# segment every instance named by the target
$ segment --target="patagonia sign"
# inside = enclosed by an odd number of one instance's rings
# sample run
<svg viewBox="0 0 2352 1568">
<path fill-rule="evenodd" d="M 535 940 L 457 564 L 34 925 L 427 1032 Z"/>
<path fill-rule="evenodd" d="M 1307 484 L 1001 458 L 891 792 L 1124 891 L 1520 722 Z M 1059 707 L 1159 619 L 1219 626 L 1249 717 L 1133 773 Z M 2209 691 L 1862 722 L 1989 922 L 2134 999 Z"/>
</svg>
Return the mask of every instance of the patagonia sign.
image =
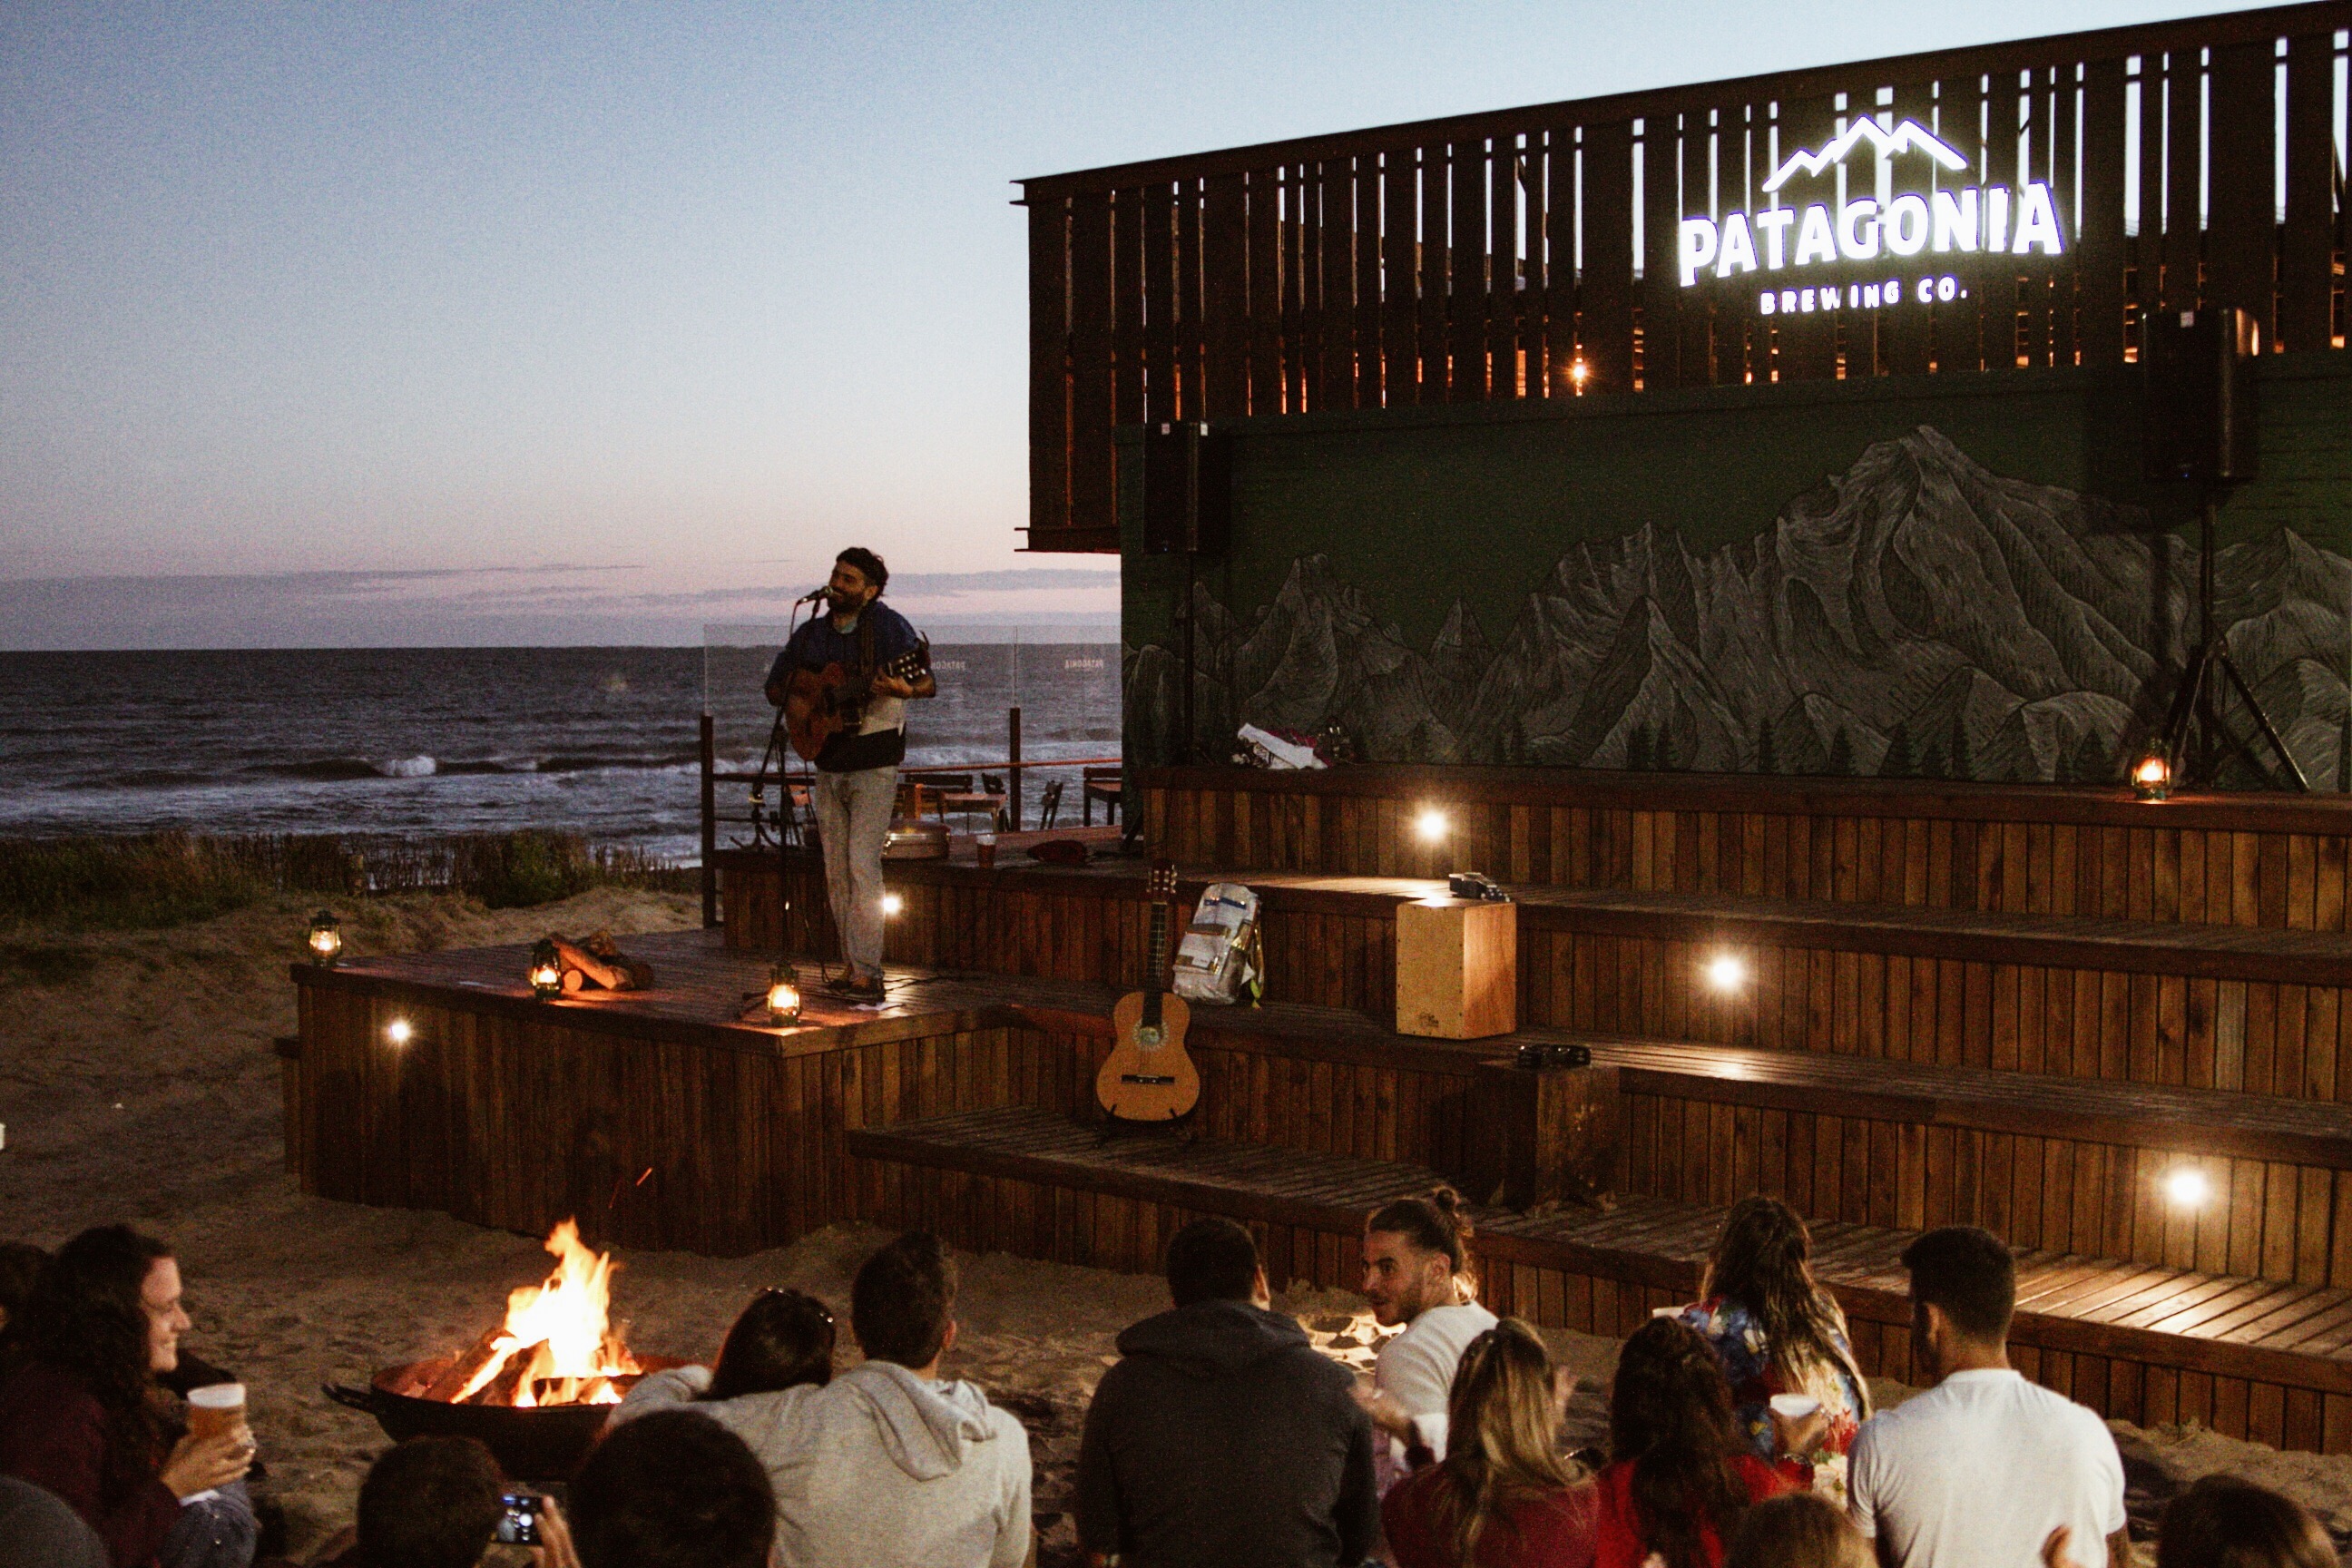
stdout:
<svg viewBox="0 0 2352 1568">
<path fill-rule="evenodd" d="M 1689 216 L 1678 226 L 1678 261 L 1682 287 L 1738 280 L 1761 282 L 1758 309 L 1764 314 L 1950 300 L 1967 294 L 1957 277 L 1937 270 L 1969 256 L 2058 257 L 2065 247 L 2049 184 L 2035 180 L 2019 187 L 1966 185 L 1896 195 L 1883 205 L 1871 195 L 1837 204 L 1777 205 L 1759 213 L 1732 212 L 1721 220 Z M 1760 188 L 1774 197 L 1793 181 L 1832 174 L 1864 141 L 1886 155 L 1919 153 L 1950 174 L 1966 174 L 1970 160 L 1911 120 L 1888 130 L 1865 116 L 1818 153 L 1799 151 L 1783 161 Z M 1868 274 L 1868 281 L 1849 281 L 1854 273 Z"/>
</svg>

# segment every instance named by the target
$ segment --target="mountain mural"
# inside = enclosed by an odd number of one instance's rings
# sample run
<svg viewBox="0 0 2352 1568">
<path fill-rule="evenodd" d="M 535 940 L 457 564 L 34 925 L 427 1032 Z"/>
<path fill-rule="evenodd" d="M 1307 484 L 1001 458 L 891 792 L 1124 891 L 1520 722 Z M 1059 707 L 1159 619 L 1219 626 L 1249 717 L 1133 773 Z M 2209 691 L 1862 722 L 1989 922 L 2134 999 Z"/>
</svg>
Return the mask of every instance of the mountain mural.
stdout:
<svg viewBox="0 0 2352 1568">
<path fill-rule="evenodd" d="M 1653 527 L 1577 547 L 1517 605 L 1456 604 L 1427 648 L 1414 648 L 1322 554 L 1297 558 L 1274 600 L 1239 614 L 1196 588 L 1194 714 L 1203 754 L 1220 756 L 1238 722 L 1311 732 L 1338 724 L 1364 760 L 2065 782 L 2114 780 L 2160 724 L 2194 629 L 2197 554 L 2131 507 L 1991 474 L 1931 426 L 1868 447 L 1852 468 L 1790 500 L 1769 531 L 1706 553 Z M 2333 785 L 2345 745 L 2347 604 L 2352 605 L 2352 562 L 2284 531 L 2219 552 L 2217 613 L 2233 651 L 2315 785 Z M 1174 756 L 1181 721 L 1181 657 L 1168 646 L 1128 649 L 1128 748 L 1146 762 Z"/>
</svg>

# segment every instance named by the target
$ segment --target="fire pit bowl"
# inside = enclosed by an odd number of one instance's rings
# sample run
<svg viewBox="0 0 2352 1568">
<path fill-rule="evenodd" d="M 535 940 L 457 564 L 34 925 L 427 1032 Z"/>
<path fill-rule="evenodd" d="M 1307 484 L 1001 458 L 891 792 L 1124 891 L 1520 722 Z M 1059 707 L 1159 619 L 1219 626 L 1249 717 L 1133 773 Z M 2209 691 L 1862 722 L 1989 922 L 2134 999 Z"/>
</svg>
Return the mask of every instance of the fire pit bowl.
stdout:
<svg viewBox="0 0 2352 1568">
<path fill-rule="evenodd" d="M 416 1396 L 449 1367 L 454 1358 L 446 1357 L 386 1368 L 377 1373 L 367 1389 L 327 1384 L 321 1389 L 334 1402 L 371 1415 L 394 1443 L 417 1436 L 447 1435 L 477 1437 L 490 1449 L 509 1479 L 540 1482 L 567 1481 L 582 1464 L 615 1405 L 606 1404 L 529 1406 L 455 1404 Z M 637 1361 L 646 1373 L 688 1364 L 679 1358 L 643 1355 Z"/>
</svg>

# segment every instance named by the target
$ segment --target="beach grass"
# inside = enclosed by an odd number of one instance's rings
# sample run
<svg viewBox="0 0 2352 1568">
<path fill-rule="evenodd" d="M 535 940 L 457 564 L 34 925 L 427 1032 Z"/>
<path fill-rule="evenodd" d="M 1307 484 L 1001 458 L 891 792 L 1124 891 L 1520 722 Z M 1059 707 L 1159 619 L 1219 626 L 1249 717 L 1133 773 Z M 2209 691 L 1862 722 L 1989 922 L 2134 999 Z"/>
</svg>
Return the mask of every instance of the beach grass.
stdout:
<svg viewBox="0 0 2352 1568">
<path fill-rule="evenodd" d="M 694 885 L 695 870 L 672 867 L 627 846 L 596 846 L 576 836 L 530 832 L 385 841 L 305 835 L 209 836 L 171 833 L 0 839 L 0 927 L 76 931 L 163 929 L 207 919 L 280 892 L 342 898 L 430 890 L 469 895 L 490 908 L 525 907 L 558 900 L 598 887 L 621 886 L 685 891 Z M 11 967 L 38 967 L 44 961 L 11 944 Z"/>
</svg>

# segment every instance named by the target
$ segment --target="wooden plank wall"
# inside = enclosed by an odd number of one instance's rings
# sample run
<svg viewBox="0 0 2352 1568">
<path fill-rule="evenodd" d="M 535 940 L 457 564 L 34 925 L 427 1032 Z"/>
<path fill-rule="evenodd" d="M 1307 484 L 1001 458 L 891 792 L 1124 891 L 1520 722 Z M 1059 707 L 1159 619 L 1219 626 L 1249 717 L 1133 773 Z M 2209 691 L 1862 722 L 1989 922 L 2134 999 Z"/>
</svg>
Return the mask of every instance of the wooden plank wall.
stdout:
<svg viewBox="0 0 2352 1568">
<path fill-rule="evenodd" d="M 1643 1093 L 1627 1093 L 1620 1190 L 1720 1206 L 1759 1191 L 1780 1197 L 1808 1217 L 1913 1230 L 1958 1223 L 1982 1226 L 2019 1247 L 2314 1285 L 2352 1285 L 2352 1173 L 2283 1163 L 2194 1156 L 2052 1136 L 2031 1137 L 1831 1114 L 1811 1114 Z M 2182 1166 L 2200 1167 L 2211 1184 L 2212 1196 L 2200 1211 L 2186 1212 L 2162 1201 L 2159 1175 Z"/>
<path fill-rule="evenodd" d="M 1882 796 L 1837 813 L 1796 813 L 1772 803 L 1800 790 L 1765 781 L 1724 784 L 1718 793 L 1754 802 L 1701 808 L 1643 810 L 1614 805 L 1521 804 L 1474 798 L 1480 782 L 1458 770 L 1429 785 L 1425 800 L 1442 808 L 1449 826 L 1441 846 L 1423 845 L 1412 830 L 1424 802 L 1412 796 L 1252 787 L 1243 773 L 1227 787 L 1150 785 L 1142 791 L 1149 841 L 1187 868 L 1437 877 L 1471 866 L 1511 882 L 2243 926 L 2345 931 L 2351 824 L 2335 832 L 2165 826 L 2157 806 L 2146 826 L 2097 820 L 1997 820 L 2003 808 L 1988 803 L 1986 820 L 1966 818 L 1944 796 L 1933 814 L 1902 816 L 1899 801 Z M 2081 816 L 2113 816 L 2111 802 L 2085 800 Z"/>
<path fill-rule="evenodd" d="M 304 987 L 300 994 L 300 1090 L 296 1135 L 303 1191 L 343 1201 L 440 1210 L 474 1224 L 539 1235 L 570 1216 L 601 1242 L 739 1256 L 874 1210 L 892 1177 L 846 1155 L 844 1138 L 852 1129 L 972 1109 L 1029 1103 L 1076 1111 L 1092 1104 L 1091 1070 L 1070 1039 L 1025 1029 L 990 1029 L 793 1054 L 622 1037 L 385 999 L 352 989 Z M 415 1030 L 405 1047 L 392 1047 L 383 1030 L 397 1016 Z"/>
<path fill-rule="evenodd" d="M 2260 318 L 2265 342 L 2295 352 L 2334 349 L 2342 242 L 2329 166 L 2346 140 L 2332 82 L 2351 5 L 2281 7 L 1401 125 L 1030 180 L 1032 549 L 1116 549 L 1113 428 L 1148 421 L 1213 419 L 1848 377 L 2123 364 L 2136 353 L 2135 310 L 2238 304 Z M 1859 118 L 1919 120 L 1972 162 L 1965 179 L 1990 187 L 2047 181 L 2057 202 L 2065 254 L 1927 258 L 1967 271 L 1966 299 L 1770 317 L 1758 314 L 1759 275 L 1686 289 L 1676 276 L 1677 218 L 1761 207 L 1760 184 L 1795 146 L 1817 150 Z M 1636 169 L 1646 253 L 1633 277 Z"/>
<path fill-rule="evenodd" d="M 1197 1215 L 1186 1208 L 1046 1184 L 908 1166 L 887 1206 L 873 1216 L 889 1226 L 929 1227 L 958 1246 L 1141 1274 L 1159 1272 L 1166 1240 Z M 2352 1452 L 2352 1396 L 2159 1365 L 2071 1348 L 2081 1332 L 2063 1337 L 2067 1349 L 2043 1343 L 2035 1327 L 2022 1323 L 2009 1346 L 2010 1360 L 2026 1375 L 2109 1416 L 2147 1424 L 2193 1421 L 2228 1436 L 2310 1451 Z M 1483 1259 L 1481 1297 L 1493 1310 L 1547 1325 L 1622 1338 L 1647 1321 L 1653 1310 L 1689 1300 L 1697 1280 L 1675 1289 L 1487 1257 Z M 1252 1222 L 1269 1278 L 1289 1285 L 1352 1291 L 1361 1283 L 1359 1241 L 1354 1232 Z M 1854 1350 L 1864 1373 L 1906 1379 L 1912 1375 L 1907 1319 L 1896 1301 L 1845 1295 Z"/>
<path fill-rule="evenodd" d="M 1706 984 L 1703 967 L 1725 944 L 1529 930 L 1523 921 L 1520 973 L 1523 1025 L 2139 1083 L 2237 1090 L 2352 1103 L 2351 1043 L 2343 1037 L 2352 1015 L 2340 987 L 1733 944 L 1751 975 L 1742 990 L 1726 996 Z"/>
</svg>

